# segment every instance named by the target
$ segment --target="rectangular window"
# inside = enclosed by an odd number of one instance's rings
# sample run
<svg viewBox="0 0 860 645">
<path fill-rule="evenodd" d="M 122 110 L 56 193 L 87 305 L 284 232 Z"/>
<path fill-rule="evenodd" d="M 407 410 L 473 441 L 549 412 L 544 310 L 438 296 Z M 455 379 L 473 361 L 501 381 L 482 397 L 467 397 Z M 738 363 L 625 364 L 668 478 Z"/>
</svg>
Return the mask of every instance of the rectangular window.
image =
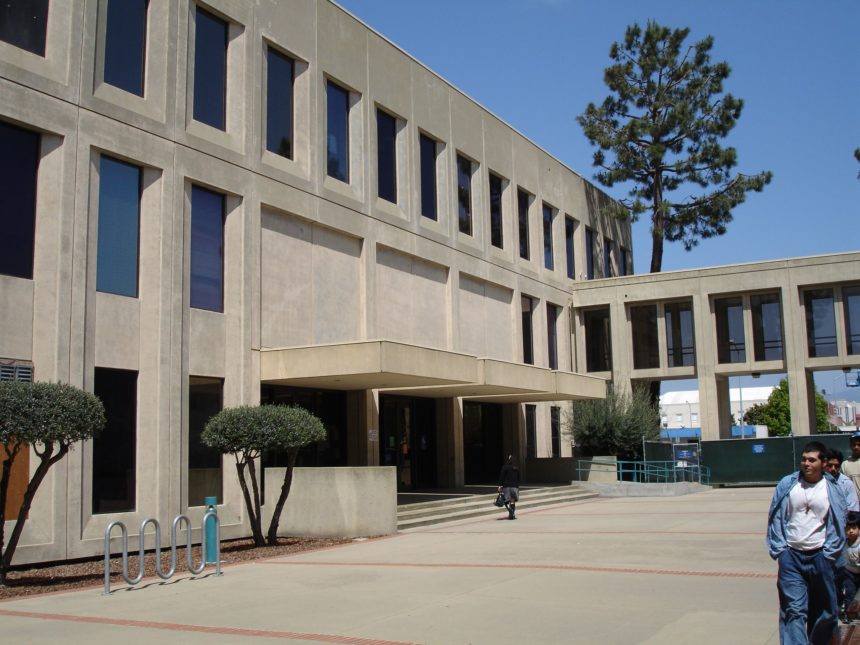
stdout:
<svg viewBox="0 0 860 645">
<path fill-rule="evenodd" d="M 743 313 L 743 303 L 741 297 L 720 299 L 714 301 L 714 307 L 716 316 L 718 363 L 741 363 L 746 361 Z"/>
<path fill-rule="evenodd" d="M 41 138 L 38 133 L 0 122 L 0 194 L 4 196 L 0 203 L 0 274 L 32 280 L 35 237 L 36 205 L 36 194 Z"/>
<path fill-rule="evenodd" d="M 544 204 L 542 213 L 544 250 L 544 260 L 545 268 L 552 271 L 554 268 L 553 239 L 553 232 L 552 228 L 553 224 L 554 210 L 551 206 Z"/>
<path fill-rule="evenodd" d="M 832 289 L 819 289 L 804 291 L 804 301 L 809 357 L 813 358 L 820 357 L 829 357 L 837 355 L 836 333 L 836 324 L 834 308 L 834 298 Z"/>
<path fill-rule="evenodd" d="M 523 346 L 523 362 L 526 364 L 534 364 L 533 343 L 533 328 L 532 324 L 534 305 L 534 300 L 527 296 L 521 296 L 521 303 L 522 336 Z"/>
<path fill-rule="evenodd" d="M 603 273 L 604 277 L 613 277 L 612 260 L 612 241 L 605 238 L 603 246 L 604 251 L 603 255 L 604 263 L 604 268 Z"/>
<path fill-rule="evenodd" d="M 619 275 L 623 276 L 632 274 L 632 267 L 630 264 L 629 252 L 625 247 L 620 247 L 619 264 Z"/>
<path fill-rule="evenodd" d="M 214 496 L 223 503 L 222 486 L 221 453 L 203 444 L 200 437 L 208 420 L 222 409 L 222 398 L 223 384 L 220 379 L 189 377 L 188 419 L 188 506 L 199 506 L 204 504 L 204 497 Z"/>
<path fill-rule="evenodd" d="M 47 20 L 48 16 L 48 0 L 3 0 L 0 4 L 0 39 L 14 46 L 24 49 L 40 56 L 45 56 Z"/>
<path fill-rule="evenodd" d="M 666 325 L 668 363 L 668 367 L 689 367 L 695 364 L 695 347 L 692 308 L 692 302 L 674 302 L 663 305 Z"/>
<path fill-rule="evenodd" d="M 104 82 L 139 96 L 144 96 L 146 37 L 146 31 L 148 0 L 109 0 L 107 7 L 104 58 Z"/>
<path fill-rule="evenodd" d="M 349 182 L 349 91 L 328 80 L 326 88 L 327 130 L 327 175 L 347 183 Z"/>
<path fill-rule="evenodd" d="M 436 171 L 437 149 L 437 141 L 423 134 L 419 134 L 420 160 L 421 215 L 435 221 L 438 217 L 437 204 L 437 175 Z"/>
<path fill-rule="evenodd" d="M 139 224 L 142 171 L 139 167 L 102 155 L 99 170 L 99 194 L 97 270 L 96 287 L 98 291 L 137 298 L 138 286 Z"/>
<path fill-rule="evenodd" d="M 473 166 L 471 161 L 458 154 L 456 158 L 457 164 L 457 188 L 459 232 L 472 236 L 472 206 L 471 183 L 473 171 Z"/>
<path fill-rule="evenodd" d="M 197 121 L 204 123 L 221 130 L 226 130 L 226 95 L 228 26 L 227 22 L 202 9 L 198 5 L 196 9 L 195 30 L 194 88 L 193 107 L 193 118 Z"/>
<path fill-rule="evenodd" d="M 106 424 L 103 430 L 92 442 L 93 457 L 92 474 L 92 514 L 127 512 L 136 510 L 136 432 L 137 410 L 137 372 L 117 369 L 95 368 L 94 381 L 94 393 L 102 402 L 105 408 Z"/>
<path fill-rule="evenodd" d="M 224 195 L 196 186 L 192 186 L 191 240 L 190 256 L 190 307 L 219 312 L 223 312 L 223 262 L 224 240 L 225 200 Z"/>
<path fill-rule="evenodd" d="M 517 192 L 518 202 L 518 219 L 519 241 L 519 251 L 521 259 L 529 260 L 530 256 L 529 247 L 529 218 L 530 194 L 519 188 Z"/>
<path fill-rule="evenodd" d="M 378 196 L 392 203 L 397 203 L 396 149 L 396 118 L 377 108 L 377 162 Z"/>
<path fill-rule="evenodd" d="M 691 416 L 691 426 L 694 427 L 698 424 L 698 413 L 692 411 Z"/>
<path fill-rule="evenodd" d="M 630 307 L 634 369 L 650 369 L 659 367 L 659 358 L 657 312 L 657 305 L 646 305 Z"/>
<path fill-rule="evenodd" d="M 546 307 L 547 319 L 548 358 L 548 367 L 553 370 L 558 370 L 558 348 L 557 323 L 561 308 L 548 302 Z"/>
<path fill-rule="evenodd" d="M 860 354 L 860 286 L 852 286 L 850 287 L 843 287 L 842 294 L 845 323 L 847 354 L 854 355 Z"/>
<path fill-rule="evenodd" d="M 552 457 L 556 458 L 561 457 L 561 439 L 560 408 L 556 406 L 552 406 L 550 409 L 551 417 L 551 431 Z"/>
<path fill-rule="evenodd" d="M 502 178 L 490 172 L 489 178 L 490 214 L 491 244 L 498 248 L 503 248 L 503 229 L 502 202 L 503 182 Z"/>
<path fill-rule="evenodd" d="M 266 52 L 266 149 L 288 159 L 293 159 L 293 95 L 295 68 L 295 61 L 271 47 L 267 47 Z"/>
<path fill-rule="evenodd" d="M 750 302 L 753 326 L 754 357 L 756 361 L 779 360 L 783 359 L 783 345 L 781 315 L 781 307 L 779 293 L 755 295 L 750 297 Z"/>
<path fill-rule="evenodd" d="M 536 406 L 532 404 L 526 404 L 525 407 L 526 445 L 526 450 L 527 458 L 533 459 L 537 457 L 536 445 L 537 441 L 536 432 Z"/>
<path fill-rule="evenodd" d="M 586 276 L 589 281 L 595 278 L 594 266 L 594 234 L 592 229 L 586 227 L 585 235 L 586 257 Z"/>
<path fill-rule="evenodd" d="M 591 310 L 584 312 L 584 322 L 586 338 L 586 368 L 588 372 L 597 372 L 610 371 L 612 367 L 610 323 L 610 311 L 607 307 L 602 309 Z"/>
<path fill-rule="evenodd" d="M 571 279 L 575 279 L 575 265 L 574 244 L 575 220 L 569 217 L 565 217 L 565 237 L 566 265 L 567 277 Z"/>
</svg>

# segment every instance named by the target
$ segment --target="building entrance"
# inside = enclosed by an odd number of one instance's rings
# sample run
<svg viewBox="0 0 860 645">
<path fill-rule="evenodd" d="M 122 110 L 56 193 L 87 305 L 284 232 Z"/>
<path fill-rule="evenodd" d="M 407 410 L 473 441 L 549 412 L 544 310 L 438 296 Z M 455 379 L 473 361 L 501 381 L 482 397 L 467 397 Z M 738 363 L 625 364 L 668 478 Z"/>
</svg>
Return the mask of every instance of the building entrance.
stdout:
<svg viewBox="0 0 860 645">
<path fill-rule="evenodd" d="M 465 484 L 478 484 L 495 483 L 504 460 L 503 447 L 503 406 L 498 404 L 463 402 L 464 472 Z"/>
<path fill-rule="evenodd" d="M 380 465 L 397 467 L 398 490 L 407 490 L 437 487 L 436 461 L 437 457 L 435 400 L 387 395 L 379 395 L 380 417 Z"/>
</svg>

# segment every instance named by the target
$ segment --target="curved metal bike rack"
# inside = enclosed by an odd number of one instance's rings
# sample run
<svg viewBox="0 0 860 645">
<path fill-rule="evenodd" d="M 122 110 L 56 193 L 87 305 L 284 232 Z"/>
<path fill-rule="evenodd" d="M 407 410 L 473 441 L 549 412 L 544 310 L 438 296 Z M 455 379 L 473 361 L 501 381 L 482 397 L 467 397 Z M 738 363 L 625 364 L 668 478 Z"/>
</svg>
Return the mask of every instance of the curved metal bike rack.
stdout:
<svg viewBox="0 0 860 645">
<path fill-rule="evenodd" d="M 122 521 L 113 521 L 107 526 L 104 536 L 105 569 L 104 580 L 104 595 L 110 595 L 110 545 L 112 529 L 116 526 L 120 527 L 122 538 L 122 577 L 131 586 L 137 585 L 143 578 L 145 569 L 144 565 L 145 547 L 145 529 L 150 524 L 155 525 L 155 566 L 157 575 L 164 580 L 171 578 L 177 570 L 177 533 L 180 523 L 185 522 L 187 540 L 186 547 L 186 558 L 188 570 L 195 575 L 201 574 L 206 565 L 207 542 L 206 531 L 207 522 L 211 517 L 215 523 L 215 575 L 222 576 L 220 565 L 220 523 L 216 510 L 210 510 L 204 514 L 202 522 L 201 561 L 196 568 L 193 563 L 192 552 L 192 534 L 190 518 L 180 513 L 173 521 L 171 531 L 171 565 L 168 571 L 163 571 L 161 561 L 161 528 L 157 519 L 150 517 L 142 521 L 139 532 L 139 571 L 137 576 L 130 578 L 128 570 L 128 529 Z"/>
</svg>

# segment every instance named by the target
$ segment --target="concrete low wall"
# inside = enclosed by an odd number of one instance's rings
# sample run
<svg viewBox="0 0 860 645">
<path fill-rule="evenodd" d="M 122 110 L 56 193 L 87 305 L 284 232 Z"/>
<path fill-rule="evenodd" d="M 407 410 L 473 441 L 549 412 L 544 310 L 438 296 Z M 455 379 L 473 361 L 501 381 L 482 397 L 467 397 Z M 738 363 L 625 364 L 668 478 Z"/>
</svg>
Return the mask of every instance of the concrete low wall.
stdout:
<svg viewBox="0 0 860 645">
<path fill-rule="evenodd" d="M 618 459 L 614 456 L 594 456 L 588 459 L 575 459 L 578 464 L 574 463 L 574 468 L 580 467 L 579 477 L 578 481 L 585 482 L 609 483 L 618 481 L 616 461 Z"/>
<path fill-rule="evenodd" d="M 362 537 L 397 533 L 397 500 L 396 469 L 392 467 L 321 467 L 317 468 L 298 468 L 294 470 L 292 486 L 281 515 L 278 535 L 317 537 Z M 266 504 L 263 509 L 263 532 L 267 528 L 284 479 L 285 468 L 265 468 Z"/>
<path fill-rule="evenodd" d="M 560 458 L 534 458 L 526 459 L 524 477 L 526 482 L 530 484 L 547 483 L 561 483 L 568 484 L 577 479 L 576 466 L 576 459 L 571 457 L 562 457 Z"/>
<path fill-rule="evenodd" d="M 711 487 L 692 482 L 662 483 L 647 483 L 625 482 L 603 483 L 594 481 L 578 483 L 581 487 L 597 493 L 602 497 L 658 497 L 677 496 L 710 490 Z"/>
</svg>

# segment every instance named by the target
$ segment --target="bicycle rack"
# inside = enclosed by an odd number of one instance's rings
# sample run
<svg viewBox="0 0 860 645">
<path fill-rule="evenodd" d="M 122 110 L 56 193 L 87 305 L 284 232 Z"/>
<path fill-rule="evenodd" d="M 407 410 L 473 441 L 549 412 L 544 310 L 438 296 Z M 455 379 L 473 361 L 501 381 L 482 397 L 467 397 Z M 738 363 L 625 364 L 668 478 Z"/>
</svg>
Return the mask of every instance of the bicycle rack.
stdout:
<svg viewBox="0 0 860 645">
<path fill-rule="evenodd" d="M 145 530 L 150 523 L 155 525 L 155 566 L 157 575 L 164 580 L 171 578 L 177 570 L 177 532 L 180 522 L 185 522 L 187 539 L 186 550 L 187 569 L 194 575 L 200 574 L 205 569 L 207 548 L 206 533 L 207 522 L 211 517 L 215 523 L 215 575 L 221 576 L 220 557 L 220 523 L 216 510 L 210 510 L 204 514 L 202 523 L 201 562 L 196 568 L 193 564 L 192 551 L 192 533 L 190 520 L 186 515 L 180 514 L 173 520 L 171 532 L 171 566 L 167 572 L 162 571 L 161 558 L 161 528 L 157 519 L 150 517 L 143 520 L 140 526 L 139 537 L 139 574 L 132 579 L 128 572 L 128 530 L 125 524 L 118 520 L 110 523 L 105 530 L 104 545 L 105 560 L 104 591 L 103 595 L 111 595 L 110 586 L 110 550 L 111 532 L 115 526 L 119 526 L 122 534 L 122 575 L 127 584 L 134 586 L 141 582 L 144 576 Z"/>
</svg>

